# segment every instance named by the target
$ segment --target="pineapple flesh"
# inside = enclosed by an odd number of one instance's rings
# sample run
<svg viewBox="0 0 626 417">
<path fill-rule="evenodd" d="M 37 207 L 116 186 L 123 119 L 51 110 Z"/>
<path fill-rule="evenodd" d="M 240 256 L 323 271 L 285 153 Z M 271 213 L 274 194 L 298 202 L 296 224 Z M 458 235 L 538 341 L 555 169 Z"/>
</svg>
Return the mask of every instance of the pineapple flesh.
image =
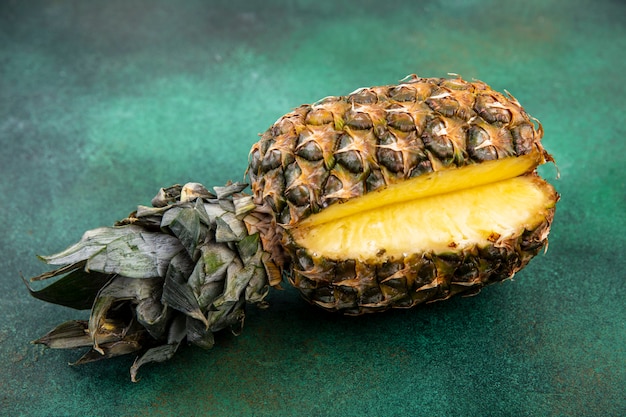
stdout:
<svg viewBox="0 0 626 417">
<path fill-rule="evenodd" d="M 212 192 L 196 183 L 162 189 L 149 207 L 141 207 L 113 227 L 89 230 L 78 243 L 58 254 L 41 259 L 59 267 L 32 280 L 59 279 L 41 290 L 28 289 L 36 298 L 79 309 L 91 309 L 90 320 L 65 322 L 35 342 L 54 348 L 90 347 L 77 364 L 135 352 L 140 354 L 130 372 L 134 381 L 140 366 L 169 359 L 183 341 L 205 348 L 213 346 L 213 333 L 229 327 L 236 335 L 243 326 L 246 302 L 263 306 L 269 287 L 279 287 L 285 277 L 310 302 L 325 309 L 355 315 L 445 299 L 459 293 L 474 294 L 486 285 L 510 278 L 545 247 L 558 196 L 553 187 L 537 175 L 536 167 L 552 159 L 540 143 L 544 130 L 510 94 L 502 95 L 480 81 L 467 82 L 461 78 L 423 78 L 412 76 L 395 85 L 359 89 L 346 96 L 330 97 L 298 108 L 280 118 L 251 149 L 248 171 L 252 194 L 244 194 L 245 184 L 229 184 Z"/>
<path fill-rule="evenodd" d="M 473 246 L 485 246 L 500 241 L 502 237 L 517 234 L 526 229 L 534 229 L 544 222 L 553 204 L 553 192 L 547 184 L 533 176 L 523 176 L 491 184 L 468 188 L 457 192 L 441 194 L 383 206 L 353 215 L 306 227 L 297 226 L 291 233 L 296 244 L 321 257 L 343 260 L 354 259 L 366 262 L 377 260 L 387 261 L 403 257 L 408 251 L 441 253 L 463 250 Z"/>
</svg>

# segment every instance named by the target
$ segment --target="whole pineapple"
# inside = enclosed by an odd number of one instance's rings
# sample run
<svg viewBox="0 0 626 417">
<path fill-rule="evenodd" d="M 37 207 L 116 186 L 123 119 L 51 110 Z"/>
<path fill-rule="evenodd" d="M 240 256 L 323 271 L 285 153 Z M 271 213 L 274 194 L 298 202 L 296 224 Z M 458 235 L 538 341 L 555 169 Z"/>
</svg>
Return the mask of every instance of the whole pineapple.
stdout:
<svg viewBox="0 0 626 417">
<path fill-rule="evenodd" d="M 130 370 L 133 381 L 141 364 L 169 359 L 183 340 L 206 348 L 213 345 L 213 333 L 229 326 L 237 334 L 243 325 L 245 302 L 262 304 L 270 286 L 278 287 L 285 276 L 309 302 L 329 310 L 357 314 L 445 299 L 457 293 L 474 294 L 487 284 L 510 278 L 545 246 L 558 196 L 554 189 L 537 175 L 534 168 L 552 158 L 539 143 L 544 131 L 510 94 L 502 95 L 483 83 L 454 78 L 420 78 L 413 75 L 397 85 L 359 89 L 347 96 L 326 98 L 312 105 L 303 105 L 278 120 L 251 149 L 248 172 L 253 195 L 242 194 L 247 184 L 229 184 L 212 192 L 196 183 L 162 189 L 149 207 L 141 207 L 114 227 L 89 230 L 76 245 L 42 260 L 61 267 L 33 280 L 64 276 L 52 284 L 31 294 L 43 300 L 82 309 L 92 308 L 89 321 L 65 322 L 37 341 L 54 348 L 92 347 L 77 364 L 137 351 L 143 352 Z"/>
</svg>

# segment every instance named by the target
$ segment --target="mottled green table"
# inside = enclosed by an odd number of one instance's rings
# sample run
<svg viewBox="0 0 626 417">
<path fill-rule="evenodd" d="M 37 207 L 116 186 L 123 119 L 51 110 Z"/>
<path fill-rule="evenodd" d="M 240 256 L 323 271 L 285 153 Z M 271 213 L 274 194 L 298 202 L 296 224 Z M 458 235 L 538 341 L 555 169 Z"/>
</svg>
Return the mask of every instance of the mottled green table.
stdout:
<svg viewBox="0 0 626 417">
<path fill-rule="evenodd" d="M 626 414 L 626 290 L 626 176 L 625 169 L 626 3 L 617 0 L 447 1 L 235 1 L 0 1 L 0 286 L 0 414 L 9 416 L 289 416 L 618 416 Z M 212 351 L 186 347 L 170 363 L 146 366 L 139 384 L 130 383 L 128 371 L 132 356 L 76 368 L 66 366 L 79 352 L 51 351 L 28 343 L 61 321 L 85 314 L 31 300 L 20 278 L 45 271 L 34 255 L 56 252 L 79 238 L 84 230 L 111 223 L 152 198 L 159 187 L 193 180 L 216 185 L 243 178 L 249 149 L 262 131 L 295 106 L 333 94 L 346 94 L 361 86 L 392 83 L 410 73 L 438 77 L 450 72 L 484 80 L 498 90 L 509 89 L 546 128 L 544 144 L 557 159 L 560 178 L 554 182 L 561 195 L 547 254 L 540 256 L 511 281 L 485 289 L 480 295 L 367 317 L 339 317 L 310 308 L 291 290 L 271 294 L 269 311 L 250 309 L 242 336 L 221 335 Z M 541 173 L 554 181 L 557 170 L 549 165 Z"/>
</svg>

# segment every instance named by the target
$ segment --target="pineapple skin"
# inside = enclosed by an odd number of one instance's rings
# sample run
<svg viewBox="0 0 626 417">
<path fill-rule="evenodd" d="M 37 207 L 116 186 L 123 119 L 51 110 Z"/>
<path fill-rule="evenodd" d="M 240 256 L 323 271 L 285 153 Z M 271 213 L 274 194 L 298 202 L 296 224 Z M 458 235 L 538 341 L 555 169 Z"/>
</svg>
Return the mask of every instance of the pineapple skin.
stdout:
<svg viewBox="0 0 626 417">
<path fill-rule="evenodd" d="M 555 207 L 547 207 L 542 223 L 529 230 L 507 237 L 484 247 L 475 246 L 445 253 L 409 253 L 399 259 L 373 260 L 334 260 L 318 256 L 299 246 L 288 231 L 303 220 L 327 207 L 420 175 L 497 159 L 517 157 L 538 151 L 543 160 L 553 160 L 540 143 L 543 133 L 541 125 L 526 113 L 514 97 L 499 93 L 480 81 L 467 82 L 461 78 L 421 78 L 413 76 L 400 84 L 359 89 L 346 96 L 328 97 L 314 104 L 301 106 L 280 118 L 251 149 L 249 171 L 254 202 L 266 216 L 261 235 L 263 245 L 280 271 L 286 271 L 290 281 L 310 303 L 329 310 L 353 314 L 381 311 L 393 307 L 409 307 L 425 302 L 446 299 L 457 293 L 474 294 L 487 284 L 510 278 L 521 269 L 545 246 Z M 553 193 L 555 203 L 559 197 L 550 186 Z"/>
<path fill-rule="evenodd" d="M 484 286 L 511 278 L 547 245 L 547 237 L 555 211 L 553 206 L 547 212 L 544 220 L 535 228 L 482 247 L 477 245 L 457 251 L 442 253 L 431 252 L 410 254 L 397 259 L 391 259 L 381 262 L 355 259 L 343 260 L 333 260 L 320 257 L 301 247 L 287 234 L 287 247 L 293 260 L 292 271 L 289 277 L 290 283 L 299 290 L 305 300 L 328 311 L 339 311 L 348 315 L 378 312 L 393 308 L 409 308 L 419 304 L 447 299 L 457 294 L 476 295 Z"/>
</svg>

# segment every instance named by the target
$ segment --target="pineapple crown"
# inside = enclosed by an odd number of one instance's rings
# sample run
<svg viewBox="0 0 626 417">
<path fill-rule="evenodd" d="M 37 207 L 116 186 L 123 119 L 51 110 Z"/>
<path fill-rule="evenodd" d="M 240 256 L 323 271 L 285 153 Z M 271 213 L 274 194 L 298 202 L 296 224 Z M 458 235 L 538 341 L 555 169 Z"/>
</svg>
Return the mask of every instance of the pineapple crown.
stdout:
<svg viewBox="0 0 626 417">
<path fill-rule="evenodd" d="M 103 227 L 86 232 L 78 243 L 57 254 L 40 258 L 48 264 L 63 266 L 30 279 L 36 281 L 62 276 L 47 287 L 36 290 L 27 285 L 31 294 L 38 299 L 78 309 L 91 309 L 89 320 L 75 320 L 63 323 L 33 343 L 43 344 L 52 348 L 91 347 L 75 364 L 81 364 L 135 352 L 141 353 L 130 369 L 131 379 L 136 382 L 138 368 L 147 363 L 164 361 L 172 357 L 183 341 L 205 348 L 214 346 L 213 333 L 229 327 L 234 334 L 239 334 L 243 326 L 246 303 L 253 303 L 264 308 L 269 286 L 267 267 L 275 285 L 280 276 L 263 250 L 257 229 L 263 224 L 262 214 L 253 214 L 255 207 L 251 197 L 241 193 L 247 184 L 236 183 L 214 188 L 215 194 L 196 182 L 162 189 L 152 201 L 152 207 L 142 206 L 112 227 Z"/>
</svg>

